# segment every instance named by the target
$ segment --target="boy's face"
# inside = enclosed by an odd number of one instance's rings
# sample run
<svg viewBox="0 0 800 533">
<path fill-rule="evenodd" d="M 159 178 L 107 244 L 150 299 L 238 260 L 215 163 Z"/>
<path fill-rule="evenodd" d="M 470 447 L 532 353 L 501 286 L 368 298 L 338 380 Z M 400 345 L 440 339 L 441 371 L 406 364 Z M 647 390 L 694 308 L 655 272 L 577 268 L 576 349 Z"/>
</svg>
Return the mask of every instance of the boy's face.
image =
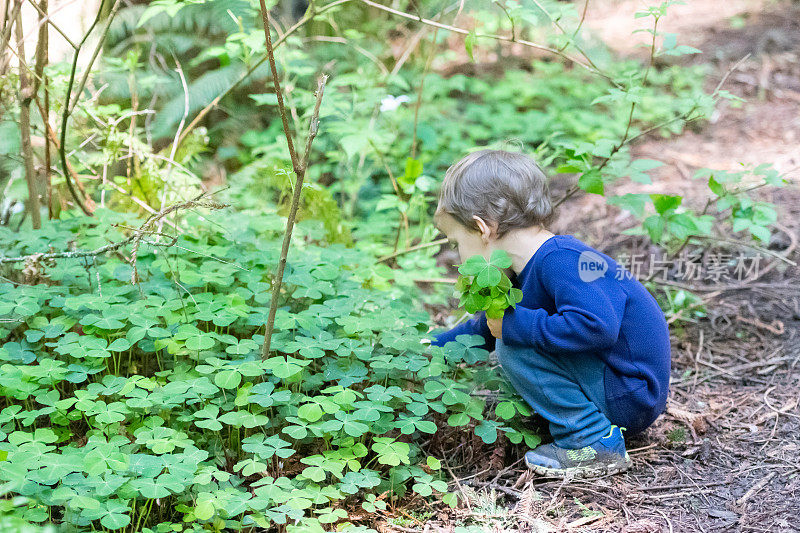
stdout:
<svg viewBox="0 0 800 533">
<path fill-rule="evenodd" d="M 488 259 L 492 251 L 491 242 L 485 243 L 480 232 L 467 228 L 450 215 L 446 213 L 438 212 L 434 218 L 434 223 L 436 227 L 446 235 L 449 241 L 457 246 L 461 262 L 474 255 L 478 254 L 483 256 Z"/>
</svg>

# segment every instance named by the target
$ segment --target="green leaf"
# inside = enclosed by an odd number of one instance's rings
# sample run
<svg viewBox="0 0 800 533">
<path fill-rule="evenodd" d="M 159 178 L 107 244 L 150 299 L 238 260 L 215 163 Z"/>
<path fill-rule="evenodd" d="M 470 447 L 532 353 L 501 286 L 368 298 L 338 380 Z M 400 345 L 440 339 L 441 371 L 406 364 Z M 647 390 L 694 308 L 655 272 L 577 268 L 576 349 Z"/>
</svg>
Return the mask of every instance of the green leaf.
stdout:
<svg viewBox="0 0 800 533">
<path fill-rule="evenodd" d="M 649 195 L 658 214 L 663 214 L 678 207 L 682 201 L 682 197 L 675 195 L 651 194 Z"/>
<path fill-rule="evenodd" d="M 643 220 L 643 226 L 648 233 L 652 241 L 656 243 L 660 243 L 665 227 L 665 222 L 663 218 L 657 215 L 653 215 Z"/>
<path fill-rule="evenodd" d="M 127 338 L 122 337 L 115 340 L 107 347 L 111 351 L 119 352 L 126 351 L 131 347 L 131 343 Z"/>
<path fill-rule="evenodd" d="M 186 339 L 185 344 L 188 349 L 196 351 L 203 350 L 208 350 L 214 347 L 216 342 L 210 335 L 206 334 L 203 334 L 195 336 Z"/>
<path fill-rule="evenodd" d="M 447 505 L 452 508 L 457 507 L 458 503 L 458 494 L 454 492 L 452 493 L 447 493 L 442 496 L 442 501 Z"/>
<path fill-rule="evenodd" d="M 113 530 L 119 529 L 125 527 L 131 523 L 131 519 L 129 515 L 125 514 L 115 513 L 111 513 L 102 517 L 100 521 L 102 525 L 106 528 Z"/>
<path fill-rule="evenodd" d="M 453 427 L 457 427 L 465 425 L 470 422 L 470 417 L 465 413 L 454 413 L 449 416 L 447 421 L 448 425 Z"/>
<path fill-rule="evenodd" d="M 749 228 L 750 233 L 755 237 L 764 243 L 769 243 L 771 235 L 771 233 L 769 229 L 765 227 L 756 225 L 751 225 Z"/>
<path fill-rule="evenodd" d="M 298 408 L 298 416 L 310 422 L 314 422 L 318 420 L 322 417 L 323 413 L 322 409 L 319 404 L 315 403 L 307 403 Z"/>
<path fill-rule="evenodd" d="M 194 516 L 200 520 L 209 520 L 214 516 L 215 512 L 215 507 L 213 501 L 210 499 L 198 499 L 198 501 L 194 508 Z"/>
<path fill-rule="evenodd" d="M 627 193 L 620 196 L 614 196 L 607 199 L 607 204 L 615 205 L 633 214 L 637 217 L 640 218 L 644 216 L 647 195 L 643 194 Z"/>
<path fill-rule="evenodd" d="M 405 165 L 405 170 L 403 175 L 399 177 L 398 182 L 405 188 L 412 186 L 416 183 L 417 179 L 422 175 L 423 169 L 423 165 L 420 160 L 407 157 Z"/>
<path fill-rule="evenodd" d="M 493 444 L 497 439 L 497 427 L 500 425 L 496 422 L 488 420 L 483 420 L 475 429 L 475 434 L 482 439 L 485 444 Z"/>
<path fill-rule="evenodd" d="M 267 368 L 271 369 L 273 374 L 278 378 L 285 379 L 295 375 L 303 370 L 303 365 L 309 364 L 311 362 L 297 359 L 290 357 L 285 358 L 277 356 L 279 357 L 273 357 L 265 361 Z"/>
<path fill-rule="evenodd" d="M 724 186 L 715 179 L 713 174 L 711 174 L 708 179 L 708 186 L 711 191 L 718 196 L 722 196 L 726 194 L 726 190 Z"/>
<path fill-rule="evenodd" d="M 410 463 L 409 457 L 410 447 L 408 443 L 400 442 L 388 437 L 375 437 L 374 442 L 371 449 L 378 454 L 378 462 L 382 464 L 393 466 L 397 466 L 402 463 L 406 464 Z"/>
<path fill-rule="evenodd" d="M 505 401 L 498 404 L 495 410 L 495 414 L 499 417 L 505 420 L 511 419 L 515 415 L 515 411 L 513 403 L 509 401 Z"/>
<path fill-rule="evenodd" d="M 471 62 L 475 62 L 473 53 L 474 47 L 477 41 L 476 31 L 470 30 L 468 34 L 465 38 L 465 49 L 470 58 Z"/>
<path fill-rule="evenodd" d="M 225 370 L 217 373 L 214 377 L 214 383 L 221 388 L 226 389 L 234 389 L 238 387 L 242 380 L 241 374 L 235 370 Z"/>
<path fill-rule="evenodd" d="M 583 173 L 578 180 L 578 186 L 586 192 L 595 194 L 604 195 L 604 183 L 600 171 L 595 168 Z"/>
<path fill-rule="evenodd" d="M 509 254 L 504 250 L 500 249 L 496 249 L 491 254 L 489 263 L 499 269 L 510 268 L 512 265 L 512 260 Z"/>
</svg>

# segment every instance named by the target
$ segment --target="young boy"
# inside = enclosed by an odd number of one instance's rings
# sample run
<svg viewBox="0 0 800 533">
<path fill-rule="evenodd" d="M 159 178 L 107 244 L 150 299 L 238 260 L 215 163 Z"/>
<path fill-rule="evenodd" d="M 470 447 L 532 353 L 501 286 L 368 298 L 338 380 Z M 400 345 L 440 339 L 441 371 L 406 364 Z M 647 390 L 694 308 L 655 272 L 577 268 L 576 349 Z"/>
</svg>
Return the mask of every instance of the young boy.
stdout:
<svg viewBox="0 0 800 533">
<path fill-rule="evenodd" d="M 515 308 L 508 307 L 502 319 L 487 319 L 483 312 L 448 331 L 438 334 L 431 344 L 441 346 L 461 334 L 479 334 L 485 338 L 484 348 L 497 354 L 502 369 L 513 387 L 532 408 L 548 421 L 554 443 L 538 446 L 525 454 L 526 465 L 540 475 L 592 477 L 628 470 L 630 462 L 621 429 L 632 435 L 647 428 L 665 408 L 670 376 L 670 343 L 667 323 L 656 300 L 631 274 L 612 259 L 570 235 L 555 235 L 543 227 L 553 214 L 546 177 L 534 160 L 520 153 L 486 149 L 470 153 L 447 170 L 434 220 L 436 225 L 457 247 L 462 261 L 478 253 L 488 259 L 495 248 L 507 251 L 513 262 L 508 274 L 514 286 L 523 290 L 523 299 Z"/>
</svg>

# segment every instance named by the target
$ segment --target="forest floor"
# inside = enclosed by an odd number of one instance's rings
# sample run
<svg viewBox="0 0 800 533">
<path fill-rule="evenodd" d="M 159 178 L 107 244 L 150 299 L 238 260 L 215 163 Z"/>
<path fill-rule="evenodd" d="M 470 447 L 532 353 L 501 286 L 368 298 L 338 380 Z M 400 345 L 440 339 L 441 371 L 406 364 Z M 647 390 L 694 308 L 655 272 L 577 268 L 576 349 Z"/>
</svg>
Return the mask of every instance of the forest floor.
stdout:
<svg viewBox="0 0 800 533">
<path fill-rule="evenodd" d="M 707 317 L 680 316 L 672 325 L 673 368 L 668 409 L 645 433 L 628 439 L 627 445 L 635 465 L 626 473 L 589 481 L 569 481 L 533 477 L 519 462 L 525 448 L 502 443 L 489 447 L 467 442 L 457 454 L 472 460 L 453 472 L 461 481 L 452 487 L 468 496 L 468 503 L 424 520 L 411 519 L 402 526 L 386 524 L 386 531 L 454 531 L 457 524 L 483 525 L 485 531 L 617 531 L 626 533 L 751 531 L 800 532 L 800 282 L 797 243 L 800 226 L 800 16 L 800 5 L 782 2 L 715 2 L 696 0 L 683 7 L 675 29 L 681 42 L 701 48 L 705 54 L 684 60 L 710 62 L 715 70 L 707 77 L 710 91 L 735 63 L 750 54 L 727 79 L 724 88 L 748 101 L 738 108 L 725 101 L 709 123 L 689 128 L 683 135 L 671 139 L 641 138 L 633 148 L 634 156 L 661 160 L 656 189 L 638 185 L 635 191 L 683 194 L 688 203 L 705 203 L 706 180 L 691 180 L 696 168 L 736 170 L 743 164 L 771 163 L 792 182 L 786 188 L 760 191 L 762 198 L 779 205 L 780 227 L 751 277 L 742 281 L 732 275 L 709 275 L 686 284 L 703 299 Z M 592 194 L 572 200 L 555 225 L 555 232 L 576 234 L 613 256 L 651 253 L 640 238 L 618 234 L 634 223 Z M 620 27 L 639 5 L 628 1 L 609 2 L 601 17 L 586 19 L 621 54 L 640 53 L 624 38 L 634 26 Z M 710 274 L 712 254 L 755 253 L 751 248 L 711 242 L 703 258 Z"/>
</svg>

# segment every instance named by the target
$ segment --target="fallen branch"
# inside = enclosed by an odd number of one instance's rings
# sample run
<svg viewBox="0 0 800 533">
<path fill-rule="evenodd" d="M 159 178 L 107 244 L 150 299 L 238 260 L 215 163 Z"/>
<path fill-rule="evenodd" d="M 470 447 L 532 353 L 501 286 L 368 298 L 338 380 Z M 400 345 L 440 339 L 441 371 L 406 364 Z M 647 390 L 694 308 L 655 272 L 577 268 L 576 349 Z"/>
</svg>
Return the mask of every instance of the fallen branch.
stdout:
<svg viewBox="0 0 800 533">
<path fill-rule="evenodd" d="M 0 264 L 22 262 L 27 262 L 33 259 L 37 261 L 66 258 L 79 258 L 96 256 L 116 250 L 137 239 L 141 241 L 142 236 L 146 234 L 155 234 L 173 238 L 171 236 L 145 228 L 175 210 L 193 207 L 206 207 L 212 209 L 220 209 L 229 206 L 213 201 L 204 201 L 203 197 L 210 193 L 206 192 L 192 199 L 169 207 L 150 216 L 140 227 L 135 229 L 135 233 L 122 241 L 108 244 L 93 250 L 76 250 L 64 252 L 37 253 L 16 257 L 6 257 L 0 256 Z M 119 224 L 112 224 L 113 227 Z"/>
<path fill-rule="evenodd" d="M 764 488 L 772 479 L 776 475 L 776 471 L 772 471 L 768 474 L 747 491 L 744 495 L 735 502 L 737 506 L 742 507 L 744 503 L 758 492 Z"/>
</svg>

